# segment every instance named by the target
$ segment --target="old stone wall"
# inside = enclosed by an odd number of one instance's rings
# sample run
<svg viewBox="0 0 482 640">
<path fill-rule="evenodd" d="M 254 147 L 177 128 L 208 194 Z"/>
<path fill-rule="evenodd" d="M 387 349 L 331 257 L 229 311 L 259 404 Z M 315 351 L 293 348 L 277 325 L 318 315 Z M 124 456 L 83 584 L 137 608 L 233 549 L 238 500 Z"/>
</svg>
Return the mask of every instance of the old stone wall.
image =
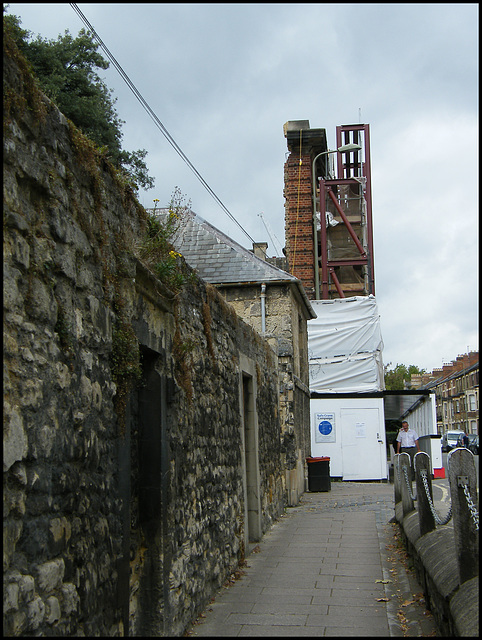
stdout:
<svg viewBox="0 0 482 640">
<path fill-rule="evenodd" d="M 185 285 L 174 291 L 164 285 L 138 260 L 136 249 L 145 231 L 146 215 L 116 171 L 35 87 L 32 79 L 13 45 L 7 41 L 4 56 L 4 543 L 4 633 L 9 636 L 52 635 L 180 635 L 245 556 L 246 545 L 259 539 L 284 509 L 278 399 L 278 358 L 268 343 L 238 317 L 215 289 L 198 280 L 178 258 Z"/>
<path fill-rule="evenodd" d="M 452 524 L 441 526 L 422 536 L 420 532 L 419 515 L 416 510 L 404 516 L 401 501 L 395 505 L 395 516 L 399 526 L 403 541 L 414 567 L 419 584 L 423 587 L 424 595 L 441 635 L 447 637 L 479 637 L 479 575 L 461 583 L 455 550 L 454 531 Z M 479 566 L 477 561 L 475 568 Z"/>
<path fill-rule="evenodd" d="M 285 487 L 288 506 L 295 506 L 305 489 L 305 460 L 310 454 L 311 447 L 310 438 L 309 381 L 307 343 L 307 323 L 305 307 L 294 294 L 289 284 L 268 283 L 266 287 L 266 331 L 265 336 L 278 354 L 279 376 L 279 398 L 282 457 L 285 468 Z M 253 286 L 219 286 L 220 290 L 239 315 L 261 332 L 261 319 L 260 284 Z"/>
<path fill-rule="evenodd" d="M 129 626 L 132 635 L 150 635 L 164 629 L 175 635 L 182 633 L 186 620 L 193 620 L 200 608 L 244 558 L 247 544 L 257 540 L 281 514 L 285 501 L 283 490 L 278 395 L 277 357 L 268 344 L 239 319 L 215 288 L 197 282 L 185 288 L 172 304 L 172 351 L 177 354 L 174 361 L 169 359 L 169 348 L 165 348 L 164 324 L 157 320 L 164 313 L 154 295 L 147 296 L 149 286 L 155 286 L 154 280 L 138 272 L 138 295 L 134 323 L 145 356 L 143 361 L 147 390 L 142 386 L 131 393 L 125 438 L 130 439 L 130 511 L 125 518 L 137 524 L 131 530 L 129 591 L 130 595 Z M 256 461 L 250 470 L 244 424 L 249 418 L 243 412 L 243 390 L 247 383 L 252 385 L 255 397 Z M 254 509 L 259 520 L 259 529 L 249 536 L 246 497 L 249 473 L 258 474 L 258 505 Z M 154 478 L 143 466 L 148 458 L 159 473 Z M 157 414 L 162 416 L 159 440 L 155 441 L 158 425 Z M 152 591 L 152 583 L 163 583 L 164 590 Z M 154 416 L 148 416 L 153 406 L 151 395 L 157 398 Z M 164 612 L 157 620 L 151 618 L 151 611 Z"/>
</svg>

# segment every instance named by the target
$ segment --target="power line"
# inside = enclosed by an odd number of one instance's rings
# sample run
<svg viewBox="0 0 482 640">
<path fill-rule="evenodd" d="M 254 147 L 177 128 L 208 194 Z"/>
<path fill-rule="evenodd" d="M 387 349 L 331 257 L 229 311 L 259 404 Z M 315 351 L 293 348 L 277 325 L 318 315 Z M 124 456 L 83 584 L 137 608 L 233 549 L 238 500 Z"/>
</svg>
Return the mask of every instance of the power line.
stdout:
<svg viewBox="0 0 482 640">
<path fill-rule="evenodd" d="M 132 82 L 85 16 L 76 3 L 69 3 L 99 43 L 101 47 L 130 89 L 164 136 L 178 154 L 193 172 L 205 188 L 226 213 L 231 220 L 237 224 L 237 225 L 250 240 L 252 243 L 254 241 L 235 218 L 197 170 L 182 150 L 169 133 L 165 127 Z"/>
</svg>

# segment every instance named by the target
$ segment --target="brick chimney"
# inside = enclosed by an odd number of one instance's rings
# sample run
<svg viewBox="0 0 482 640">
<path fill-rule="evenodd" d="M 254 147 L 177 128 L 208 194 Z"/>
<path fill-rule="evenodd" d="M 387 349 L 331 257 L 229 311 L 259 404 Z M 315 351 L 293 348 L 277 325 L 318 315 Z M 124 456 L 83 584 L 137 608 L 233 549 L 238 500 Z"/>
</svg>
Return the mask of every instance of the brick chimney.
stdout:
<svg viewBox="0 0 482 640">
<path fill-rule="evenodd" d="M 458 371 L 464 369 L 468 368 L 473 365 L 477 363 L 479 359 L 478 352 L 469 352 L 469 353 L 458 355 L 456 359 L 452 364 L 454 365 L 454 370 Z"/>
<path fill-rule="evenodd" d="M 468 357 L 465 353 L 464 355 L 458 355 L 455 361 L 453 361 L 452 366 L 453 364 L 454 371 L 459 371 L 467 367 L 468 365 Z"/>
<path fill-rule="evenodd" d="M 470 351 L 468 355 L 468 359 L 469 361 L 468 366 L 471 366 L 479 362 L 479 355 L 478 351 L 474 352 Z"/>
<path fill-rule="evenodd" d="M 446 377 L 452 374 L 454 370 L 453 367 L 453 363 L 449 364 L 444 364 L 442 367 L 442 374 Z"/>
<path fill-rule="evenodd" d="M 312 161 L 320 153 L 327 150 L 326 135 L 325 129 L 310 129 L 309 120 L 287 121 L 283 127 L 289 152 L 284 168 L 285 226 L 285 236 L 286 254 L 289 272 L 301 280 L 309 299 L 315 299 L 314 245 L 313 238 L 313 212 Z"/>
<path fill-rule="evenodd" d="M 442 368 L 437 368 L 433 369 L 432 376 L 434 378 L 440 377 L 442 375 L 447 376 L 458 371 L 468 368 L 475 364 L 479 362 L 479 356 L 478 351 L 474 352 L 470 351 L 468 354 L 458 355 L 455 361 L 453 361 L 449 364 L 444 364 Z"/>
</svg>

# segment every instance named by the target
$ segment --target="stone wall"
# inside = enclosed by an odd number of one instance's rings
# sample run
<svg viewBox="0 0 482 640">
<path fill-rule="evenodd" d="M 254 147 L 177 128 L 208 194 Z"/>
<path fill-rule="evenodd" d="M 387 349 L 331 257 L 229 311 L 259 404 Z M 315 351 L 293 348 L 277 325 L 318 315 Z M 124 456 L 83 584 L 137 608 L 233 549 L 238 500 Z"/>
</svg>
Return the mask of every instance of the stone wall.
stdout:
<svg viewBox="0 0 482 640">
<path fill-rule="evenodd" d="M 285 468 L 285 487 L 288 506 L 296 506 L 305 488 L 305 461 L 311 452 L 310 431 L 310 413 L 309 372 L 307 342 L 307 308 L 294 292 L 294 287 L 287 283 L 268 283 L 266 285 L 266 294 L 265 337 L 278 354 L 279 372 L 279 405 L 282 455 Z M 261 319 L 260 284 L 255 285 L 233 286 L 218 285 L 219 289 L 239 315 L 260 332 L 262 323 Z"/>
<path fill-rule="evenodd" d="M 238 317 L 215 289 L 198 280 L 178 257 L 185 285 L 174 291 L 164 285 L 136 258 L 136 248 L 145 231 L 146 215 L 116 171 L 35 87 L 24 62 L 6 37 L 4 56 L 4 529 L 4 634 L 9 635 L 180 635 L 245 556 L 246 545 L 259 539 L 284 509 L 278 399 L 278 358 L 268 343 Z"/>
<path fill-rule="evenodd" d="M 446 525 L 422 536 L 420 535 L 419 516 L 415 510 L 404 517 L 402 503 L 396 504 L 395 516 L 400 528 L 403 541 L 414 567 L 419 584 L 423 587 L 424 595 L 429 609 L 434 617 L 441 636 L 450 637 L 479 637 L 479 576 L 460 584 L 455 548 L 453 526 Z"/>
<path fill-rule="evenodd" d="M 143 363 L 147 388 L 134 389 L 130 398 L 126 431 L 131 487 L 125 490 L 131 497 L 125 519 L 137 523 L 131 531 L 130 558 L 130 583 L 130 632 L 134 635 L 150 635 L 163 629 L 175 635 L 181 634 L 187 621 L 195 617 L 200 608 L 244 558 L 248 544 L 259 539 L 280 515 L 285 503 L 283 491 L 278 396 L 277 358 L 268 344 L 239 319 L 215 288 L 198 283 L 187 286 L 172 305 L 173 332 L 165 336 L 166 322 L 157 322 L 167 301 L 147 295 L 149 284 L 155 287 L 155 281 L 139 268 L 137 278 L 139 292 L 134 322 L 144 356 Z M 250 463 L 246 432 L 250 418 L 255 432 L 255 461 Z M 243 406 L 249 399 L 242 396 L 250 386 L 254 398 L 253 417 Z M 258 504 L 247 513 L 247 492 L 256 491 Z M 174 362 L 165 345 L 170 339 L 177 358 Z M 152 583 L 163 585 L 163 590 L 153 591 Z M 150 616 L 151 611 L 159 611 L 158 620 Z M 251 487 L 249 479 L 254 475 L 257 484 Z M 149 468 L 160 470 L 155 478 Z"/>
<path fill-rule="evenodd" d="M 449 454 L 448 469 L 449 509 L 444 508 L 443 516 L 438 509 L 440 502 L 435 507 L 432 500 L 432 483 L 430 458 L 425 452 L 417 453 L 414 459 L 415 475 L 415 490 L 411 486 L 412 482 L 408 480 L 410 463 L 408 454 L 399 454 L 395 457 L 394 476 L 395 519 L 400 526 L 402 538 L 415 569 L 418 582 L 422 586 L 427 606 L 432 613 L 441 635 L 451 637 L 479 637 L 479 519 L 477 494 L 478 466 L 472 453 L 464 448 L 456 448 Z"/>
</svg>

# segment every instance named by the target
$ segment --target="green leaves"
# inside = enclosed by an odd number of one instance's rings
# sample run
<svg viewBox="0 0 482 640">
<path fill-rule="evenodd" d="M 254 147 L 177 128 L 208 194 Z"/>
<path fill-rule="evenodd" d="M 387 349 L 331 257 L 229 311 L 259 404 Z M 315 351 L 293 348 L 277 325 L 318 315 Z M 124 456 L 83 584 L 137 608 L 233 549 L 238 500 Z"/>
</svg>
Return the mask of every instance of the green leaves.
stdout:
<svg viewBox="0 0 482 640">
<path fill-rule="evenodd" d="M 115 101 L 112 97 L 111 92 L 97 73 L 96 69 L 107 69 L 109 64 L 97 51 L 98 45 L 88 33 L 82 29 L 77 37 L 73 38 L 67 31 L 55 40 L 44 39 L 39 36 L 27 45 L 26 54 L 40 83 L 43 90 L 57 105 L 64 115 L 100 146 L 107 144 L 114 158 L 120 154 L 122 133 L 120 129 L 122 122 L 118 117 L 114 107 Z"/>
<path fill-rule="evenodd" d="M 184 197 L 176 186 L 167 211 L 152 214 L 148 216 L 146 234 L 137 247 L 138 256 L 155 274 L 158 278 L 174 291 L 178 292 L 186 282 L 188 275 L 182 256 L 174 250 L 173 242 L 176 236 L 182 232 L 186 216 L 190 207 L 190 203 L 184 204 Z"/>
<path fill-rule="evenodd" d="M 134 152 L 129 152 L 122 150 L 119 154 L 118 161 L 122 166 L 133 178 L 137 185 L 145 189 L 150 189 L 154 187 L 154 179 L 147 174 L 147 169 L 144 160 L 148 152 L 144 150 L 138 150 Z"/>
<path fill-rule="evenodd" d="M 387 369 L 392 363 L 388 363 L 384 368 L 385 380 L 385 385 L 387 390 L 401 390 L 405 389 L 405 381 L 410 385 L 411 374 L 420 374 L 425 373 L 425 369 L 420 369 L 415 365 L 411 365 L 407 366 L 403 364 L 398 364 L 391 370 Z"/>
<path fill-rule="evenodd" d="M 119 117 L 115 108 L 116 99 L 97 71 L 107 69 L 109 64 L 98 51 L 99 46 L 92 34 L 83 28 L 75 38 L 67 30 L 56 39 L 48 40 L 39 35 L 32 41 L 30 32 L 20 29 L 20 19 L 15 16 L 5 16 L 4 20 L 18 47 L 32 66 L 33 73 L 38 80 L 42 90 L 75 125 L 99 147 L 108 147 L 110 160 L 136 191 L 139 187 L 150 190 L 154 185 L 154 178 L 149 176 L 145 160 L 147 152 L 143 150 L 129 152 L 122 149 L 122 126 L 124 122 Z"/>
</svg>

